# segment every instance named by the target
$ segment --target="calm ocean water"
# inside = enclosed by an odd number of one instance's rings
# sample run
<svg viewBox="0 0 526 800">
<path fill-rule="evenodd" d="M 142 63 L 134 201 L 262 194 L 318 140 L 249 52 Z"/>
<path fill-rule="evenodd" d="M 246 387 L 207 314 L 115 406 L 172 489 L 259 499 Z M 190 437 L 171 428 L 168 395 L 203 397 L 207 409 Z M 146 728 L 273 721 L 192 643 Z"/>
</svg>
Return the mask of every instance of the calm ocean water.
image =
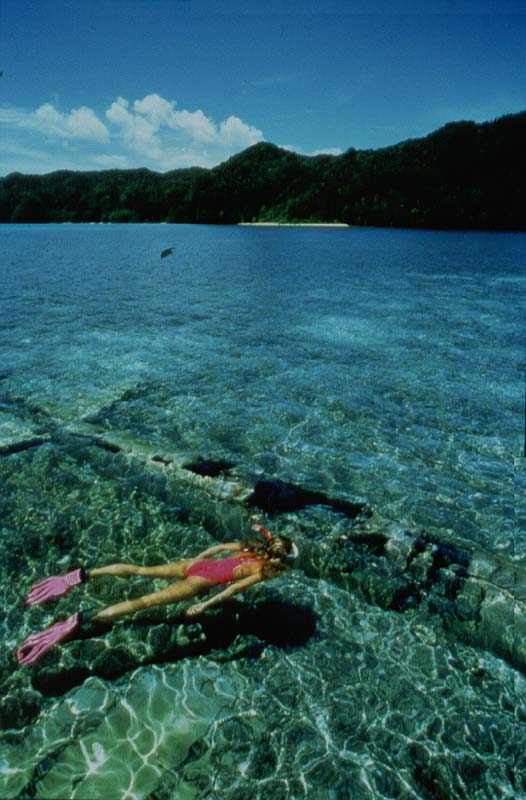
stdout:
<svg viewBox="0 0 526 800">
<path fill-rule="evenodd" d="M 127 429 L 134 436 L 183 453 L 225 457 L 274 475 L 365 499 L 388 516 L 458 536 L 523 557 L 526 551 L 513 524 L 513 467 L 522 453 L 524 432 L 524 291 L 526 287 L 526 235 L 397 231 L 374 229 L 247 229 L 227 226 L 3 226 L 0 360 L 4 389 L 63 421 L 92 417 L 128 393 L 129 398 L 106 415 L 107 425 Z M 14 407 L 1 418 L 1 439 L 16 438 L 27 423 Z M 160 260 L 163 246 L 174 245 L 173 256 Z"/>
<path fill-rule="evenodd" d="M 19 225 L 0 228 L 0 445 L 87 422 L 142 447 L 172 453 L 182 460 L 200 456 L 230 460 L 247 474 L 276 477 L 348 499 L 363 500 L 391 520 L 454 542 L 489 549 L 517 562 L 526 562 L 526 535 L 517 520 L 524 440 L 524 292 L 526 288 L 526 235 L 369 229 L 267 228 L 148 225 Z M 433 629 L 374 608 L 333 586 L 295 575 L 291 592 L 310 599 L 323 621 L 313 642 L 291 651 L 268 647 L 260 660 L 188 658 L 171 665 L 144 667 L 113 682 L 93 677 L 45 703 L 29 738 L 7 737 L 2 757 L 6 797 L 216 797 L 351 798 L 518 797 L 512 785 L 514 720 L 509 698 L 524 680 L 497 659 L 443 639 Z M 120 544 L 135 560 L 149 543 L 147 525 L 133 520 L 138 508 L 118 474 L 103 479 L 85 459 L 36 449 L 2 459 L 4 518 L 2 548 L 10 548 L 19 528 L 39 534 L 62 512 L 78 522 L 79 540 L 61 545 L 64 557 L 74 545 L 104 562 L 107 553 L 82 521 L 92 511 L 100 525 L 129 531 Z M 3 625 L 8 646 L 44 620 L 34 614 L 29 622 L 21 603 Z M 488 684 L 474 688 L 472 678 L 482 657 Z M 154 517 L 160 501 L 154 495 L 141 499 Z M 42 554 L 34 553 L 29 562 L 36 574 L 42 569 Z M 188 542 L 182 521 L 175 542 Z M 174 254 L 161 260 L 161 249 L 171 246 Z M 159 515 L 155 534 L 167 523 Z"/>
</svg>

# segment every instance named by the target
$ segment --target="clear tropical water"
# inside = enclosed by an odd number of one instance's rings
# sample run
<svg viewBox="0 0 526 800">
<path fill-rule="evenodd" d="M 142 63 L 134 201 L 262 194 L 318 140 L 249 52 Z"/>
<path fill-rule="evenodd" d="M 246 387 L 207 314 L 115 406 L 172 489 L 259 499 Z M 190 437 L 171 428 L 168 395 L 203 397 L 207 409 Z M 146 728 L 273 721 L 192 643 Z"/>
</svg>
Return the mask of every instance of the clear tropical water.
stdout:
<svg viewBox="0 0 526 800">
<path fill-rule="evenodd" d="M 46 682 L 46 666 L 18 671 L 11 652 L 23 636 L 87 602 L 104 603 L 128 590 L 109 581 L 62 599 L 53 608 L 25 610 L 22 597 L 33 580 L 73 564 L 127 559 L 144 564 L 189 554 L 211 543 L 210 529 L 193 514 L 192 499 L 176 500 L 134 454 L 164 452 L 182 463 L 198 456 L 232 461 L 239 475 L 275 477 L 344 498 L 363 501 L 396 522 L 454 542 L 487 549 L 517 563 L 526 563 L 526 535 L 518 522 L 523 488 L 525 235 L 359 229 L 66 225 L 1 227 L 0 304 L 0 445 L 44 436 L 49 443 L 0 458 L 4 605 L 2 673 L 11 713 L 1 747 L 2 797 L 74 798 L 352 798 L 519 797 L 525 790 L 517 776 L 518 753 L 525 749 L 526 688 L 523 676 L 493 655 L 447 637 L 435 619 L 381 610 L 328 581 L 300 573 L 254 589 L 244 604 L 272 599 L 308 609 L 317 625 L 302 641 L 238 635 L 227 647 L 197 647 L 203 633 L 199 624 L 188 633 L 195 646 L 162 663 L 117 665 L 110 680 L 95 673 L 60 686 L 60 669 Z M 68 667 L 126 650 L 128 628 L 123 624 L 104 637 L 60 647 L 58 666 Z M 300 536 L 314 526 L 321 536 L 344 523 L 338 516 L 305 510 L 272 523 Z M 124 442 L 127 456 L 99 450 L 75 435 L 90 428 Z M 159 252 L 170 245 L 174 254 L 162 260 Z"/>
</svg>

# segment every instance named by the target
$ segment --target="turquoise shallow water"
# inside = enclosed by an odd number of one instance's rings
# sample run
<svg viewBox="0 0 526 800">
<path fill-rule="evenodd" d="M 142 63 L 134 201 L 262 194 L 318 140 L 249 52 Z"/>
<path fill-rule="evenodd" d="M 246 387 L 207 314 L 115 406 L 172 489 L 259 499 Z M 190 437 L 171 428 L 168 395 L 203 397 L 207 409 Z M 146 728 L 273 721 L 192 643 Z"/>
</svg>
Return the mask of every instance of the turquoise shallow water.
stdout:
<svg viewBox="0 0 526 800">
<path fill-rule="evenodd" d="M 486 798 L 522 796 L 516 767 L 524 746 L 525 692 L 523 676 L 494 655 L 449 637 L 438 621 L 415 610 L 402 615 L 375 607 L 326 578 L 295 571 L 291 578 L 257 588 L 217 622 L 223 638 L 198 624 L 185 628 L 164 663 L 151 656 L 174 628 L 164 611 L 151 627 L 117 626 L 106 635 L 68 644 L 34 670 L 15 670 L 10 652 L 25 634 L 78 607 L 110 602 L 129 591 L 125 582 L 100 581 L 62 599 L 50 609 L 25 610 L 21 597 L 35 578 L 86 561 L 130 560 L 146 564 L 187 554 L 228 533 L 230 506 L 187 495 L 136 456 L 161 452 L 182 463 L 199 455 L 231 461 L 242 478 L 275 477 L 344 498 L 363 501 L 399 525 L 422 529 L 447 541 L 486 549 L 520 565 L 526 561 L 526 539 L 522 526 L 524 406 L 524 289 L 526 285 L 526 235 L 348 229 L 258 229 L 225 226 L 2 226 L 0 325 L 0 445 L 41 437 L 49 443 L 1 458 L 2 498 L 3 671 L 7 713 L 0 757 L 5 797 L 255 797 L 314 798 L 453 797 Z M 271 524 L 304 540 L 345 533 L 348 520 L 317 507 L 279 517 Z M 289 631 L 276 636 L 270 601 L 299 609 Z M 122 453 L 104 451 L 77 435 L 88 431 L 120 441 Z M 240 531 L 250 523 L 248 510 L 236 518 Z M 175 253 L 161 261 L 159 252 L 170 245 Z M 143 592 L 145 583 L 135 581 L 130 591 Z"/>
</svg>

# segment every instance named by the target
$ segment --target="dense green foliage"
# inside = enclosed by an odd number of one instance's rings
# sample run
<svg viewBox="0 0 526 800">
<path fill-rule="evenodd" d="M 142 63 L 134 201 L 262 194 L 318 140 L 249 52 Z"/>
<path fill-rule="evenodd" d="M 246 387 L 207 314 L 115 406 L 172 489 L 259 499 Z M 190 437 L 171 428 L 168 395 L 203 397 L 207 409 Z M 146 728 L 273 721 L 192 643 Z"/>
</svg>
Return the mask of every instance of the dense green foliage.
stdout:
<svg viewBox="0 0 526 800">
<path fill-rule="evenodd" d="M 526 230 L 526 111 L 482 124 L 470 122 L 451 123 L 425 137 L 378 150 L 349 150 L 341 156 L 303 157 L 266 143 L 257 144 L 213 169 L 184 169 L 161 174 L 144 169 L 94 172 L 56 172 L 35 177 L 14 173 L 0 180 L 0 222 L 143 222 L 235 223 L 245 221 L 340 221 L 357 225 L 516 230 Z"/>
</svg>

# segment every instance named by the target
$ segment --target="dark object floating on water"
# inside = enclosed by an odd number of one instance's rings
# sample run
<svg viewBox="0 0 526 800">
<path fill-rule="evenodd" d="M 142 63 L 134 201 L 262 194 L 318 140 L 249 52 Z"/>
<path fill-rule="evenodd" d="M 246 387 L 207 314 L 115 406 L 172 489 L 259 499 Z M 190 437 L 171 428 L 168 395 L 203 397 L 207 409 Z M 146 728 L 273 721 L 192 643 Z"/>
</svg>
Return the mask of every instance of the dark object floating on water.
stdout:
<svg viewBox="0 0 526 800">
<path fill-rule="evenodd" d="M 228 471 L 236 465 L 234 463 L 222 460 L 209 460 L 198 457 L 196 461 L 188 464 L 184 464 L 183 468 L 201 476 L 216 477 L 223 473 Z"/>
<path fill-rule="evenodd" d="M 324 505 L 352 519 L 363 513 L 370 514 L 370 510 L 364 503 L 354 503 L 343 500 L 333 499 L 321 492 L 306 490 L 299 486 L 281 481 L 277 479 L 265 479 L 257 482 L 252 493 L 247 500 L 247 504 L 258 508 L 271 514 L 276 514 L 300 510 L 312 505 Z"/>
<path fill-rule="evenodd" d="M 173 247 L 171 247 L 164 249 L 161 253 L 161 258 L 164 258 L 168 256 L 173 253 L 174 248 Z"/>
</svg>

